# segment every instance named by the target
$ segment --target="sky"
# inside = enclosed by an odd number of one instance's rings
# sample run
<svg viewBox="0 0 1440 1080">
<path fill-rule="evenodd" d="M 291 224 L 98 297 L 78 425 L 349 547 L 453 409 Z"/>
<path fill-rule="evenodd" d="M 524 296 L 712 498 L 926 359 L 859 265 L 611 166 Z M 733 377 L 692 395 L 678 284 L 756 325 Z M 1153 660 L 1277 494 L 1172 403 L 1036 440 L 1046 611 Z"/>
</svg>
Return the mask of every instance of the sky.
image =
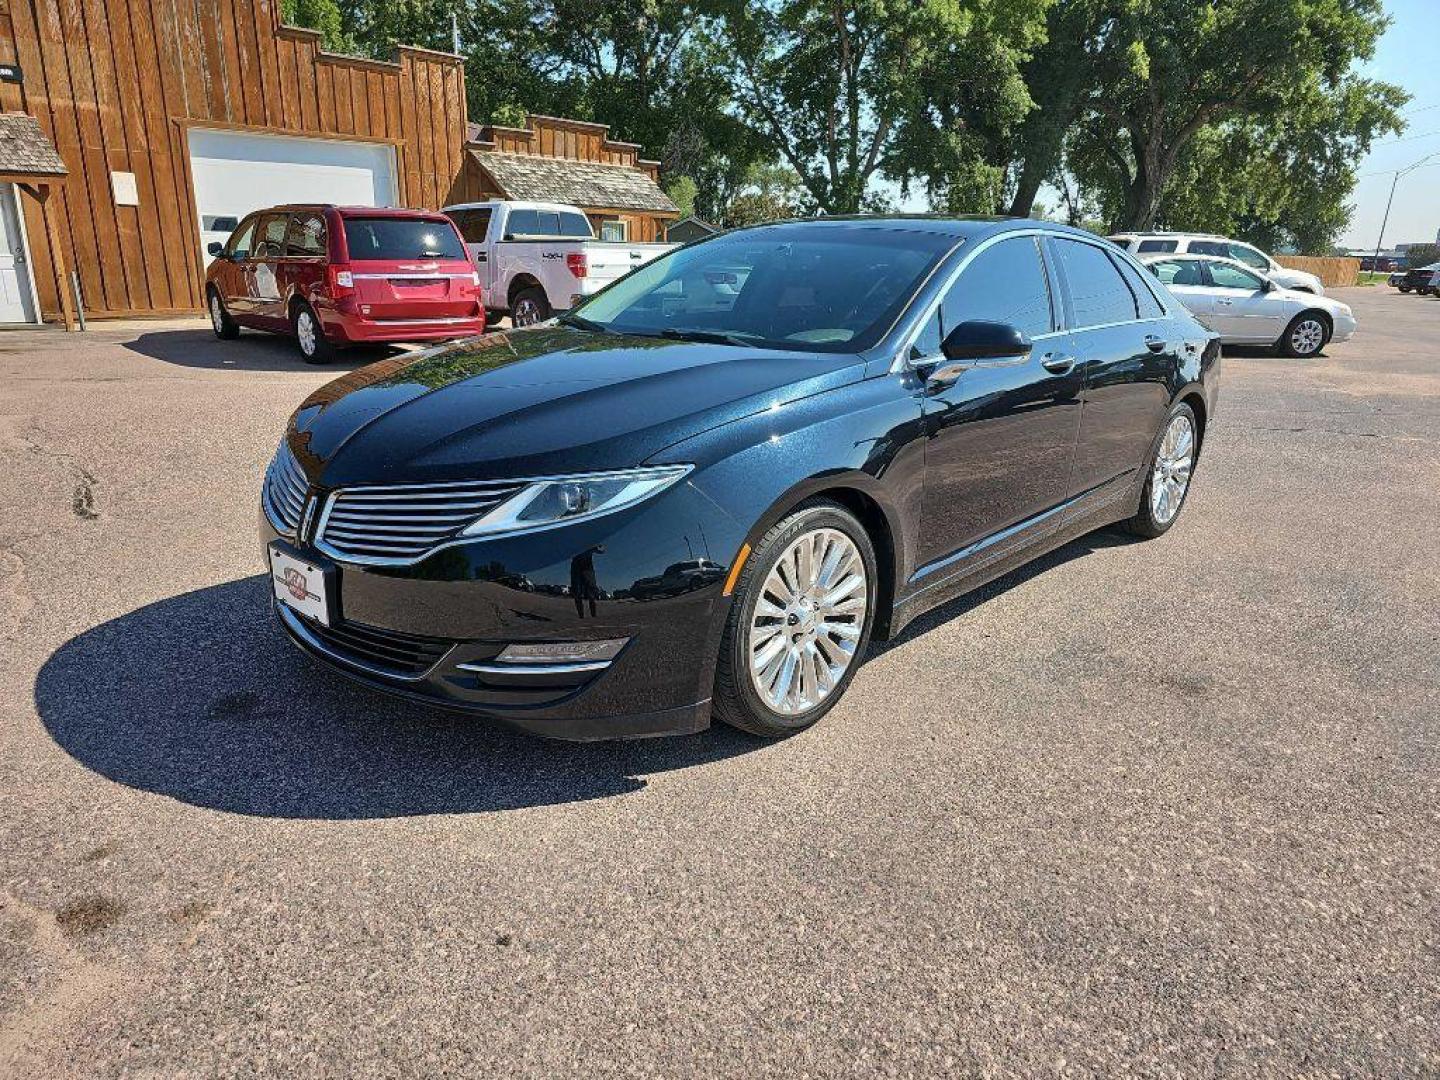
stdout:
<svg viewBox="0 0 1440 1080">
<path fill-rule="evenodd" d="M 1352 201 L 1354 211 L 1350 226 L 1340 241 L 1340 247 L 1373 249 L 1376 245 L 1395 172 L 1434 153 L 1432 161 L 1399 179 L 1384 238 L 1387 249 L 1398 243 L 1435 242 L 1440 225 L 1440 49 L 1440 0 L 1386 0 L 1385 9 L 1393 22 L 1381 39 L 1375 58 L 1361 69 L 1366 76 L 1390 81 L 1403 87 L 1413 98 L 1403 111 L 1409 126 L 1401 135 L 1376 144 L 1357 170 L 1361 174 Z"/>
</svg>

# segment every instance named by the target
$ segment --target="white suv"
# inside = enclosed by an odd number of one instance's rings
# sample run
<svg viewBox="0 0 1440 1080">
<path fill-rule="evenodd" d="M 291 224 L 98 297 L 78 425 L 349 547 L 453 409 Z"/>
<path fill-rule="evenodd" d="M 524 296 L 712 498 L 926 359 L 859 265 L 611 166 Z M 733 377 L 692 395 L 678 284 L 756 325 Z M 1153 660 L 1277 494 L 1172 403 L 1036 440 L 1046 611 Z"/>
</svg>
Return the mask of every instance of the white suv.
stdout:
<svg viewBox="0 0 1440 1080">
<path fill-rule="evenodd" d="M 1233 259 L 1258 271 L 1286 289 L 1324 296 L 1324 289 L 1319 277 L 1306 272 L 1283 267 L 1268 255 L 1253 246 L 1217 235 L 1164 232 L 1123 233 L 1108 237 L 1112 242 L 1136 255 L 1176 254 L 1180 253 L 1204 255 Z"/>
</svg>

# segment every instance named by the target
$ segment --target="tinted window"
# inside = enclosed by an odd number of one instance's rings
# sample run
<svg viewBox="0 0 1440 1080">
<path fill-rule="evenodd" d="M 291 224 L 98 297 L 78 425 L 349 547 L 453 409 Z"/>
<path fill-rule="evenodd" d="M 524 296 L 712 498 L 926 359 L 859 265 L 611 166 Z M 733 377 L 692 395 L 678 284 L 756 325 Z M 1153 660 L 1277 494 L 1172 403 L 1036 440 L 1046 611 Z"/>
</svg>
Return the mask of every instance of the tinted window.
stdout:
<svg viewBox="0 0 1440 1080">
<path fill-rule="evenodd" d="M 974 258 L 942 301 L 942 326 L 946 334 L 965 321 L 978 320 L 1012 324 L 1032 337 L 1050 332 L 1053 328 L 1048 283 L 1035 241 L 1028 236 L 1001 241 L 982 251 Z"/>
<path fill-rule="evenodd" d="M 258 218 L 250 218 L 245 221 L 240 229 L 229 237 L 226 248 L 226 253 L 232 257 L 242 259 L 248 257 L 254 236 Z"/>
<path fill-rule="evenodd" d="M 1269 260 L 1257 250 L 1246 245 L 1231 243 L 1227 245 L 1229 256 L 1253 268 L 1267 272 L 1270 268 Z"/>
<path fill-rule="evenodd" d="M 1228 257 L 1229 253 L 1228 243 L 1218 241 L 1202 240 L 1192 240 L 1188 245 L 1187 249 L 1190 253 Z"/>
<path fill-rule="evenodd" d="M 850 353 L 870 347 L 888 330 L 925 277 L 957 241 L 952 235 L 920 230 L 811 223 L 749 229 L 676 250 L 641 267 L 577 308 L 577 315 L 620 331 L 655 336 L 693 331 L 783 349 Z"/>
<path fill-rule="evenodd" d="M 202 228 L 206 231 L 220 232 L 225 231 L 233 231 L 237 223 L 237 217 L 228 215 L 204 215 L 202 219 Z"/>
<path fill-rule="evenodd" d="M 274 215 L 265 217 L 262 221 L 257 239 L 255 255 L 260 258 L 272 258 L 279 257 L 283 254 L 285 239 L 289 224 L 289 215 Z"/>
<path fill-rule="evenodd" d="M 1148 264 L 1148 269 L 1166 285 L 1203 287 L 1206 283 L 1201 263 L 1196 260 L 1176 259 L 1158 261 Z"/>
<path fill-rule="evenodd" d="M 292 220 L 286 243 L 286 256 L 314 257 L 327 255 L 326 230 L 323 216 L 317 213 L 302 213 L 295 216 Z"/>
<path fill-rule="evenodd" d="M 506 235 L 525 236 L 531 236 L 540 235 L 540 226 L 538 212 L 532 209 L 518 209 L 510 212 L 506 222 Z"/>
<path fill-rule="evenodd" d="M 1141 319 L 1159 318 L 1164 314 L 1164 310 L 1149 286 L 1131 264 L 1123 258 L 1115 260 L 1136 299 Z"/>
<path fill-rule="evenodd" d="M 1135 297 L 1111 259 L 1101 248 L 1084 242 L 1056 239 L 1055 244 L 1068 286 L 1074 311 L 1075 327 L 1080 328 L 1134 320 L 1139 316 Z"/>
<path fill-rule="evenodd" d="M 575 212 L 561 212 L 557 215 L 558 219 L 557 235 L 574 238 L 590 238 L 593 234 L 588 220 L 583 214 Z"/>
<path fill-rule="evenodd" d="M 1140 253 L 1172 253 L 1177 250 L 1178 242 L 1174 240 L 1142 240 L 1137 248 Z"/>
<path fill-rule="evenodd" d="M 350 258 L 358 260 L 383 260 L 428 258 L 467 259 L 458 234 L 448 221 L 390 217 L 346 217 L 344 226 Z"/>
<path fill-rule="evenodd" d="M 493 212 L 492 208 L 485 207 L 450 211 L 449 215 L 458 228 L 464 240 L 468 243 L 483 243 L 486 237 Z"/>
<path fill-rule="evenodd" d="M 1263 281 L 1259 276 L 1232 264 L 1224 263 L 1210 263 L 1209 270 L 1213 284 L 1217 287 L 1255 291 L 1263 288 Z"/>
</svg>

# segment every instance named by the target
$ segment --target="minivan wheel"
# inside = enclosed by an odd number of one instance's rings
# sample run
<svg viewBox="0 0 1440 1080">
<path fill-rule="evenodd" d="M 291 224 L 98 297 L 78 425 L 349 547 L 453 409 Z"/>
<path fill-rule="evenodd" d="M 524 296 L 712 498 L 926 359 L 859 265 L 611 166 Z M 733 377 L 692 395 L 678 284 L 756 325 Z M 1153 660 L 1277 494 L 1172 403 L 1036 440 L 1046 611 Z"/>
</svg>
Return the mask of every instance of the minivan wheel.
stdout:
<svg viewBox="0 0 1440 1080">
<path fill-rule="evenodd" d="M 542 290 L 533 287 L 520 290 L 511 306 L 511 322 L 514 327 L 530 326 L 550 318 L 551 309 L 545 294 Z"/>
<path fill-rule="evenodd" d="M 213 330 L 217 338 L 224 340 L 233 340 L 239 337 L 239 327 L 225 309 L 222 301 L 217 290 L 212 287 L 208 292 L 208 308 Z"/>
<path fill-rule="evenodd" d="M 860 665 L 873 625 L 878 577 L 873 546 L 861 523 L 842 507 L 825 499 L 802 504 L 764 534 L 743 566 L 725 628 L 717 668 L 713 704 L 717 717 L 734 727 L 768 738 L 784 738 L 812 726 L 838 702 Z"/>
<path fill-rule="evenodd" d="M 1180 402 L 1171 411 L 1153 449 L 1138 512 L 1124 523 L 1130 533 L 1147 538 L 1157 537 L 1168 531 L 1178 518 L 1188 492 L 1198 452 L 1199 432 L 1196 415 L 1189 405 Z"/>
<path fill-rule="evenodd" d="M 1315 312 L 1308 311 L 1300 313 L 1289 325 L 1278 343 L 1281 350 L 1285 355 L 1295 358 L 1309 358 L 1318 354 L 1329 339 L 1329 328 L 1324 318 Z"/>
<path fill-rule="evenodd" d="M 292 330 L 303 359 L 309 364 L 324 364 L 330 362 L 334 355 L 334 347 L 326 340 L 319 319 L 307 303 L 297 303 L 292 314 Z"/>
</svg>

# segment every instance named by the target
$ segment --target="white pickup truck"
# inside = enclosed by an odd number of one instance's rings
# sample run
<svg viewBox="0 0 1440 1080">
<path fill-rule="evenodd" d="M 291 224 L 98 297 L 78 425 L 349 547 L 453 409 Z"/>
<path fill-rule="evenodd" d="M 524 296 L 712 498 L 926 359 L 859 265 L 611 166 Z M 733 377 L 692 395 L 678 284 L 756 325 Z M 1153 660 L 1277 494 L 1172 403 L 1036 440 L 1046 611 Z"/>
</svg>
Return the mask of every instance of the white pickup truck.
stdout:
<svg viewBox="0 0 1440 1080">
<path fill-rule="evenodd" d="M 442 209 L 455 222 L 479 270 L 487 311 L 493 319 L 508 312 L 514 325 L 523 326 L 548 319 L 553 312 L 565 310 L 620 277 L 678 245 L 669 243 L 634 243 L 596 240 L 584 211 L 568 204 L 496 200 L 450 205 Z"/>
</svg>

